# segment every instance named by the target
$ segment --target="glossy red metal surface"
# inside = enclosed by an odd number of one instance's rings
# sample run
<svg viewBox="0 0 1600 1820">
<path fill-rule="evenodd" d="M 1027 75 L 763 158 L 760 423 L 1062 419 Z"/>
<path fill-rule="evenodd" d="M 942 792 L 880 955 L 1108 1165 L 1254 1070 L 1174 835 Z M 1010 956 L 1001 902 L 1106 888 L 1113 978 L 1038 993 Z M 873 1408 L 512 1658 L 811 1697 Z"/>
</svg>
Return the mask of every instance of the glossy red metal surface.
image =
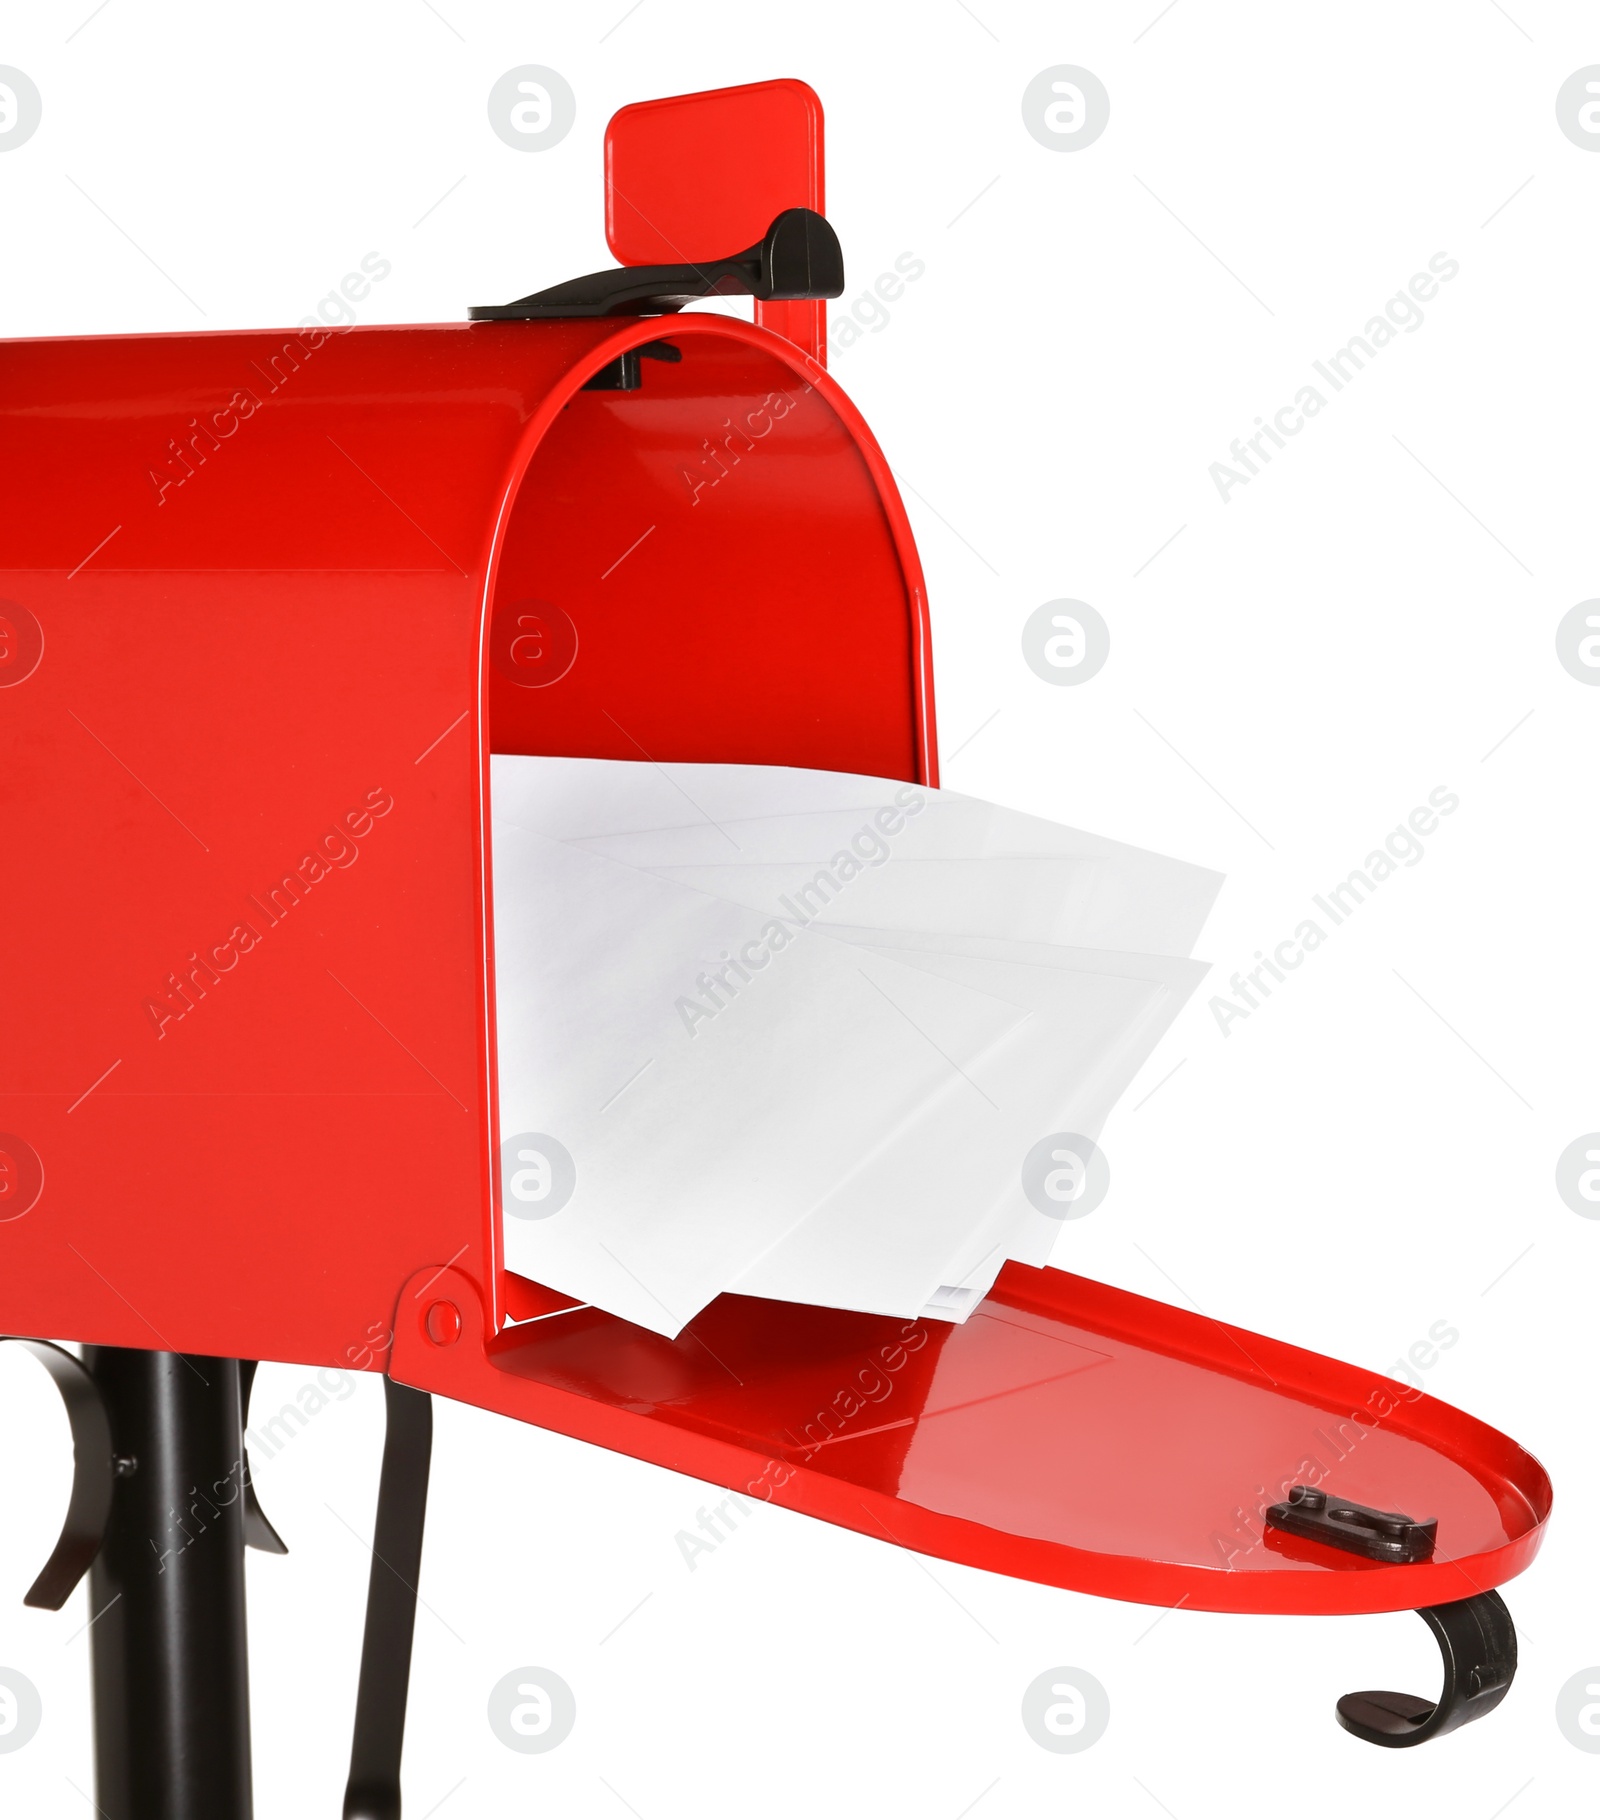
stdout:
<svg viewBox="0 0 1600 1820">
<path fill-rule="evenodd" d="M 95 1343 L 380 1366 L 399 1289 L 418 1267 L 446 1258 L 473 1275 L 495 1320 L 501 1297 L 496 1203 L 487 762 L 489 750 L 813 765 L 935 781 L 926 610 L 912 537 L 880 451 L 839 389 L 788 342 L 741 322 L 700 313 L 671 320 L 681 365 L 647 362 L 636 394 L 580 389 L 619 350 L 663 335 L 661 321 L 518 323 L 23 342 L 0 345 L 0 614 L 0 788 L 5 1046 L 0 1068 L 0 1330 Z M 553 626 L 576 647 L 552 679 Z"/>
<path fill-rule="evenodd" d="M 535 1317 L 489 1341 L 469 1283 L 452 1271 L 422 1273 L 401 1300 L 392 1370 L 402 1381 L 624 1452 L 921 1552 L 1035 1581 L 1128 1600 L 1209 1610 L 1317 1614 L 1396 1610 L 1468 1598 L 1521 1572 L 1538 1550 L 1552 1495 L 1539 1462 L 1486 1424 L 1382 1376 L 1063 1272 L 1011 1265 L 966 1325 L 899 1321 L 725 1295 L 673 1342 L 594 1310 L 528 1300 Z M 1438 1550 L 1430 1563 L 1390 1566 L 1262 1530 L 1260 1511 L 1302 1481 L 1363 1503 L 1439 1518 Z M 425 1313 L 442 1298 L 463 1314 L 463 1338 L 444 1348 L 426 1338 Z"/>
</svg>

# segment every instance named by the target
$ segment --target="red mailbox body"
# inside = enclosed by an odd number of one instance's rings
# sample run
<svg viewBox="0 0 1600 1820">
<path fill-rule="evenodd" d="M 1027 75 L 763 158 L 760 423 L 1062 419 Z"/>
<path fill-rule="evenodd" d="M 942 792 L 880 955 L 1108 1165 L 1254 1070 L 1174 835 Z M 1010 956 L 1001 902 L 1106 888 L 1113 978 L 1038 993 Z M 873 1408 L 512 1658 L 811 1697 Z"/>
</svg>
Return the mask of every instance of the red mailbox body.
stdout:
<svg viewBox="0 0 1600 1820">
<path fill-rule="evenodd" d="M 682 364 L 648 363 L 639 393 L 581 389 L 619 350 L 660 336 L 660 322 L 514 323 L 12 343 L 0 349 L 0 480 L 10 517 L 0 595 L 43 639 L 33 673 L 1 692 L 10 1034 L 0 1124 L 40 1159 L 37 1203 L 0 1224 L 0 1326 L 112 1344 L 379 1366 L 400 1286 L 417 1267 L 450 1262 L 476 1283 L 492 1325 L 503 1310 L 495 1191 L 488 752 L 817 765 L 934 781 L 926 612 L 914 545 L 883 457 L 848 400 L 788 341 L 725 317 L 681 316 L 670 327 Z"/>
</svg>

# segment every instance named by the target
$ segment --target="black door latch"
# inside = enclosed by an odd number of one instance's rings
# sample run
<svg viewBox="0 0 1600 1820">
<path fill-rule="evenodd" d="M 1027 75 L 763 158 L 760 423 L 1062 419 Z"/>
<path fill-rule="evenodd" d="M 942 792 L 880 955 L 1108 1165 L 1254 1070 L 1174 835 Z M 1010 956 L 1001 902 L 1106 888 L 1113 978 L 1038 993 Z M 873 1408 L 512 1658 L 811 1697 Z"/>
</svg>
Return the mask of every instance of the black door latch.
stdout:
<svg viewBox="0 0 1600 1820">
<path fill-rule="evenodd" d="M 1323 1490 L 1297 1484 L 1289 1490 L 1287 1501 L 1271 1505 L 1265 1514 L 1267 1524 L 1304 1539 L 1318 1541 L 1375 1561 L 1405 1564 L 1430 1560 L 1434 1551 L 1438 1525 L 1436 1519 L 1416 1520 L 1401 1513 L 1387 1512 L 1346 1500 L 1331 1499 Z"/>
</svg>

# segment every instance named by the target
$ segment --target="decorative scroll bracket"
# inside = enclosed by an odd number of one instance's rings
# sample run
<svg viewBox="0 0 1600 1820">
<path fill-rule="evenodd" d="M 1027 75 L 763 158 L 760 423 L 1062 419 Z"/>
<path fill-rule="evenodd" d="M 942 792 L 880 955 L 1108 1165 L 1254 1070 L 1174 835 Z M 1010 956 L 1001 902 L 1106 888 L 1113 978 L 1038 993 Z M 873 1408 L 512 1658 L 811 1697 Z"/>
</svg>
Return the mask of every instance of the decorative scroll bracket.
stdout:
<svg viewBox="0 0 1600 1820">
<path fill-rule="evenodd" d="M 1440 1644 L 1444 1670 L 1443 1688 L 1436 1702 L 1397 1692 L 1371 1690 L 1348 1694 L 1338 1700 L 1336 1710 L 1340 1725 L 1368 1743 L 1393 1748 L 1411 1747 L 1454 1730 L 1493 1711 L 1508 1692 L 1517 1667 L 1516 1633 L 1508 1610 L 1499 1594 L 1491 1590 L 1461 1601 L 1420 1609 L 1418 1615 L 1426 1622 Z"/>
<path fill-rule="evenodd" d="M 74 1473 L 67 1514 L 56 1547 L 23 1599 L 26 1606 L 59 1611 L 100 1552 L 111 1505 L 113 1485 L 119 1471 L 134 1471 L 136 1462 L 118 1460 L 113 1456 L 109 1420 L 97 1386 L 81 1361 L 61 1347 L 43 1340 L 3 1336 L 5 1340 L 25 1348 L 47 1369 L 65 1405 L 73 1443 Z"/>
</svg>

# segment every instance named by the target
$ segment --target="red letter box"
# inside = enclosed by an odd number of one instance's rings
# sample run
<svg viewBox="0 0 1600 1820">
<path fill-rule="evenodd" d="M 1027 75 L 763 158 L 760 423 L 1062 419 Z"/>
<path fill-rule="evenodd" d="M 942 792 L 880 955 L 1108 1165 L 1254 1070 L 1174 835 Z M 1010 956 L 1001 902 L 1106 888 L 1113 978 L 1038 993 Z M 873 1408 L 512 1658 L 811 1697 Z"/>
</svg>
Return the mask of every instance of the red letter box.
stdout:
<svg viewBox="0 0 1600 1820">
<path fill-rule="evenodd" d="M 210 1363 L 265 1358 L 368 1369 L 958 1562 L 1125 1599 L 1222 1611 L 1340 1613 L 1422 1607 L 1446 1650 L 1443 1696 L 1348 1695 L 1343 1722 L 1378 1743 L 1409 1744 L 1494 1706 L 1509 1682 L 1515 1646 L 1494 1588 L 1530 1563 L 1551 1502 L 1538 1462 L 1481 1423 L 1390 1379 L 1057 1271 L 1007 1266 L 987 1303 L 961 1327 L 725 1297 L 672 1342 L 506 1275 L 498 1213 L 489 753 L 796 764 L 937 783 L 928 617 L 916 551 L 896 487 L 870 430 L 823 365 L 822 298 L 838 291 L 837 249 L 823 216 L 821 106 L 788 81 L 625 108 L 607 134 L 607 229 L 623 267 L 446 325 L 48 340 L 0 345 L 5 546 L 0 595 L 8 1057 L 0 1090 L 0 1328 L 87 1343 L 110 1415 L 81 1421 L 78 1568 L 150 1462 L 127 1469 L 117 1432 L 156 1391 L 100 1369 L 118 1352 Z M 376 1812 L 396 1770 L 410 1618 L 385 1607 L 376 1580 L 350 1813 Z M 419 1548 L 426 1435 L 401 1397 L 384 1481 L 399 1561 Z M 700 295 L 755 294 L 754 323 L 681 308 Z M 271 1537 L 245 1496 L 234 1541 Z M 140 1774 L 102 1740 L 101 1774 Z M 238 1373 L 221 1454 L 239 1446 Z M 376 1658 L 400 1652 L 397 1689 Z M 888 1397 L 852 1393 L 867 1371 Z"/>
</svg>

